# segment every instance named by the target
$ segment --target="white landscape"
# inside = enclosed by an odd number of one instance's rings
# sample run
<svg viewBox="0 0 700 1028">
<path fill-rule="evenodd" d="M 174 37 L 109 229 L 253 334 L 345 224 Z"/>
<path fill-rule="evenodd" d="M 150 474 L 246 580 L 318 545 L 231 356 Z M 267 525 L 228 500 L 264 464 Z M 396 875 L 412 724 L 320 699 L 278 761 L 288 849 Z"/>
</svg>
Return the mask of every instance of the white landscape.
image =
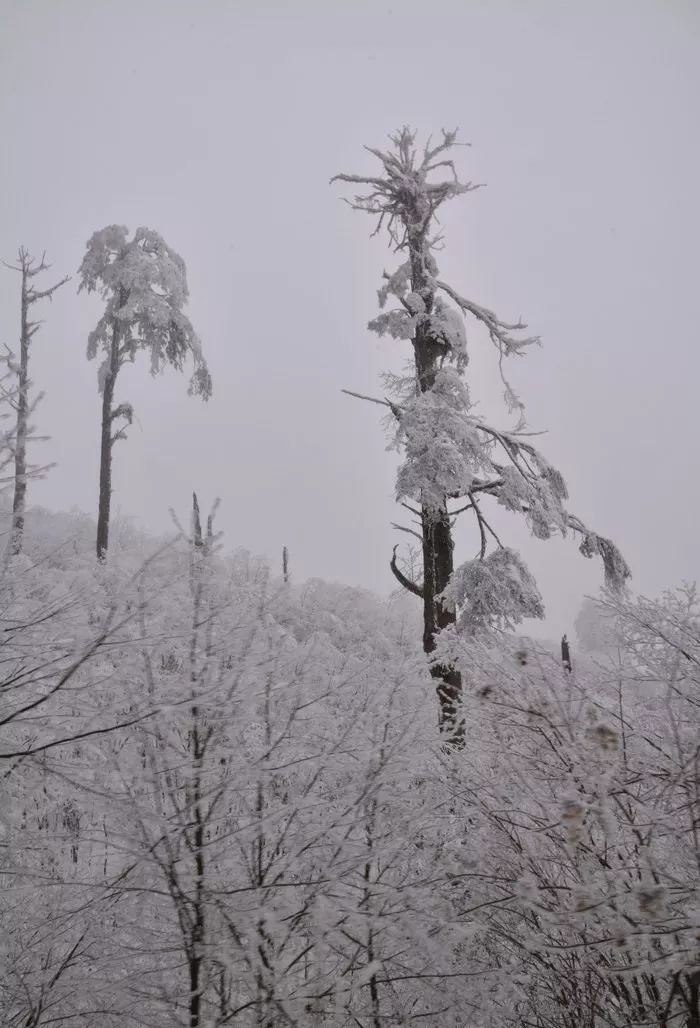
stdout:
<svg viewBox="0 0 700 1028">
<path fill-rule="evenodd" d="M 0 7 L 0 122 L 6 147 L 0 217 L 0 1009 L 0 1028 L 700 1028 L 700 612 L 695 441 L 698 142 L 685 116 L 700 75 L 700 15 L 690 3 L 439 2 L 429 13 L 419 4 L 263 3 L 6 0 Z M 498 158 L 498 197 L 484 187 L 469 121 L 475 118 Z M 580 138 L 590 136 L 608 172 L 591 178 Z M 554 319 L 561 340 L 539 332 Z"/>
</svg>

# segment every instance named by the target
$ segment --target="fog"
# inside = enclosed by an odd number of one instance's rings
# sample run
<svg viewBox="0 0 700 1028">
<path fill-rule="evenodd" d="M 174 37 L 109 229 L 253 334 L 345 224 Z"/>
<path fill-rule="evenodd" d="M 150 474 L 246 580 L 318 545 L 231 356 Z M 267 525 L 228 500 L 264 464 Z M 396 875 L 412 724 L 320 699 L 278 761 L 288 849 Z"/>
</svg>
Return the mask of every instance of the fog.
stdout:
<svg viewBox="0 0 700 1028">
<path fill-rule="evenodd" d="M 694 309 L 698 271 L 700 140 L 696 129 L 700 74 L 700 11 L 690 2 L 399 2 L 140 2 L 4 0 L 0 8 L 1 256 L 10 261 L 21 243 L 50 262 L 56 277 L 75 276 L 41 312 L 47 321 L 33 342 L 32 379 L 46 394 L 34 422 L 49 437 L 31 456 L 58 465 L 44 481 L 31 487 L 29 501 L 57 509 L 96 510 L 99 430 L 96 365 L 85 360 L 86 337 L 101 312 L 99 299 L 76 294 L 75 273 L 91 233 L 109 223 L 154 227 L 187 262 L 191 299 L 188 312 L 202 339 L 215 386 L 208 405 L 186 396 L 186 379 L 171 372 L 151 381 L 145 359 L 120 376 L 117 399 L 132 401 L 137 418 L 127 440 L 115 449 L 114 508 L 152 532 L 168 532 L 170 506 L 186 517 L 193 488 L 204 506 L 221 496 L 218 523 L 227 544 L 266 554 L 276 563 L 287 544 L 294 578 L 317 576 L 388 592 L 396 586 L 388 568 L 399 513 L 392 499 L 396 454 L 387 453 L 380 409 L 341 394 L 343 387 L 381 397 L 380 373 L 401 366 L 406 344 L 379 341 L 367 331 L 382 270 L 396 263 L 382 237 L 370 238 L 373 222 L 342 203 L 343 188 L 328 181 L 338 171 L 371 173 L 373 160 L 362 144 L 383 145 L 389 132 L 408 122 L 423 135 L 457 126 L 471 146 L 460 152 L 462 176 L 488 185 L 445 208 L 442 274 L 466 295 L 510 318 L 521 316 L 544 343 L 510 369 L 542 449 L 568 480 L 572 510 L 617 542 L 632 568 L 635 588 L 651 593 L 698 575 L 696 440 L 696 394 L 700 365 Z M 522 549 L 547 602 L 546 635 L 569 631 L 583 595 L 600 585 L 600 566 L 581 558 L 572 539 L 540 543 L 507 520 L 508 543 Z M 469 385 L 482 410 L 505 424 L 494 352 L 486 338 L 471 329 Z M 0 342 L 16 347 L 19 311 L 17 274 L 0 270 Z M 458 541 L 465 560 L 478 543 L 465 530 Z"/>
</svg>

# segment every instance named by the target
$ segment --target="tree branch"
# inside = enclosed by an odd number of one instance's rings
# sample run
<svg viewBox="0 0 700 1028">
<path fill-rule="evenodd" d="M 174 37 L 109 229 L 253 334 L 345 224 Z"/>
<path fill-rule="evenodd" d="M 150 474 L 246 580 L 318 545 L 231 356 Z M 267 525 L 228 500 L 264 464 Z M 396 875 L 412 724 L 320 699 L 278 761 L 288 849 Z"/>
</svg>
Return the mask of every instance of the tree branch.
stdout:
<svg viewBox="0 0 700 1028">
<path fill-rule="evenodd" d="M 422 536 L 416 531 L 412 529 L 400 525 L 392 522 L 391 525 L 394 529 L 410 534 L 417 538 L 422 546 L 423 540 Z"/>
<path fill-rule="evenodd" d="M 396 551 L 399 546 L 394 546 L 392 558 L 390 562 L 390 568 L 399 583 L 408 591 L 422 599 L 424 596 L 423 588 L 419 586 L 404 575 L 399 569 L 396 562 Z"/>
<path fill-rule="evenodd" d="M 347 395 L 380 405 L 387 406 L 398 420 L 401 416 L 401 407 L 385 399 L 383 400 L 361 394 L 345 389 L 341 389 L 341 392 Z"/>
<path fill-rule="evenodd" d="M 62 286 L 70 281 L 71 276 L 67 276 L 53 286 L 45 290 L 39 291 L 32 289 L 29 290 L 27 294 L 27 302 L 30 304 L 42 299 L 47 298 L 51 300 L 54 293 Z M 44 269 L 36 269 L 40 271 Z"/>
</svg>

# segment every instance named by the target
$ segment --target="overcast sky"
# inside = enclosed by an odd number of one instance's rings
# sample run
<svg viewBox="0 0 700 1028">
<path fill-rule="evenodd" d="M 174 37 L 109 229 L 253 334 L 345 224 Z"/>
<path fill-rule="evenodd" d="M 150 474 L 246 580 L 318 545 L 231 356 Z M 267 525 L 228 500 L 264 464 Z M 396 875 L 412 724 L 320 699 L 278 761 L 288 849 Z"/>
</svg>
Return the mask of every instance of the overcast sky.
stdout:
<svg viewBox="0 0 700 1028">
<path fill-rule="evenodd" d="M 445 207 L 442 275 L 466 295 L 508 318 L 522 315 L 545 344 L 512 369 L 533 428 L 548 430 L 539 445 L 568 480 L 572 511 L 622 547 L 640 591 L 651 592 L 697 576 L 700 569 L 698 460 L 700 167 L 700 6 L 693 0 L 430 0 L 289 0 L 0 0 L 0 255 L 10 260 L 20 244 L 47 255 L 58 277 L 75 272 L 91 232 L 110 223 L 156 228 L 188 263 L 190 316 L 203 341 L 215 384 L 207 406 L 186 396 L 187 377 L 171 373 L 152 381 L 145 357 L 119 379 L 117 400 L 133 402 L 137 418 L 128 440 L 115 449 L 114 506 L 154 532 L 168 531 L 170 505 L 186 519 L 193 487 L 204 505 L 221 496 L 220 526 L 230 547 L 242 545 L 277 561 L 286 543 L 294 577 L 320 576 L 387 592 L 395 585 L 387 567 L 392 545 L 394 455 L 386 453 L 379 408 L 346 398 L 341 387 L 377 394 L 381 369 L 399 366 L 402 343 L 380 342 L 366 331 L 382 269 L 393 265 L 384 239 L 368 237 L 374 225 L 339 201 L 343 188 L 327 183 L 335 172 L 373 170 L 362 144 L 383 145 L 388 132 L 407 122 L 422 134 L 457 125 L 472 147 L 459 152 L 463 176 L 489 185 Z M 31 487 L 31 501 L 54 508 L 96 511 L 99 431 L 96 365 L 85 360 L 86 336 L 100 314 L 99 300 L 76 295 L 75 280 L 58 293 L 32 349 L 32 378 L 47 393 L 36 426 L 51 437 L 33 456 L 59 463 L 46 482 Z M 540 543 L 508 520 L 508 540 L 523 551 L 544 592 L 552 635 L 570 629 L 584 593 L 597 590 L 601 569 L 579 556 L 573 541 Z M 498 382 L 488 341 L 471 329 L 470 389 L 490 417 L 498 417 Z M 17 275 L 0 273 L 0 341 L 16 346 L 18 315 Z M 463 532 L 458 557 L 472 557 L 476 540 Z"/>
</svg>

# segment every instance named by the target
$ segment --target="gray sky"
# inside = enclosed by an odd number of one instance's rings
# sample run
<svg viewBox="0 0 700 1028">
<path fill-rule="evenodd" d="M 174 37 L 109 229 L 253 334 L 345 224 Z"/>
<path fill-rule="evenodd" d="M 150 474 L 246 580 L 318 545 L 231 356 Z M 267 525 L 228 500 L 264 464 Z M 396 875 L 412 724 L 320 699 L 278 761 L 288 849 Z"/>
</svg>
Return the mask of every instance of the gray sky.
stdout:
<svg viewBox="0 0 700 1028">
<path fill-rule="evenodd" d="M 372 223 L 337 200 L 343 190 L 327 183 L 333 172 L 372 170 L 362 144 L 382 145 L 388 132 L 407 122 L 423 133 L 458 125 L 473 148 L 460 154 L 463 176 L 489 185 L 445 207 L 443 275 L 466 295 L 508 317 L 521 315 L 546 344 L 512 369 L 534 428 L 547 428 L 540 447 L 566 476 L 573 512 L 621 545 L 641 591 L 653 591 L 699 575 L 696 395 L 700 374 L 697 324 L 700 154 L 700 6 L 691 0 L 511 0 L 352 0 L 256 0 L 0 0 L 0 251 L 11 259 L 20 243 L 48 255 L 57 277 L 76 270 L 90 233 L 110 223 L 152 226 L 182 254 L 188 266 L 191 317 L 203 341 L 214 380 L 214 397 L 207 406 L 186 397 L 186 378 L 171 373 L 151 381 L 145 359 L 122 375 L 116 398 L 134 403 L 137 419 L 128 441 L 115 448 L 114 505 L 152 531 L 168 530 L 170 505 L 186 517 L 192 487 L 205 505 L 219 494 L 226 541 L 273 557 L 288 544 L 294 577 L 318 576 L 387 591 L 394 587 L 387 565 L 392 543 L 394 456 L 385 452 L 380 409 L 343 397 L 340 387 L 377 394 L 381 369 L 398 366 L 401 344 L 380 342 L 364 328 L 375 312 L 379 275 L 393 263 L 383 240 L 368 238 Z M 38 428 L 53 437 L 33 455 L 60 464 L 45 483 L 32 487 L 31 501 L 58 508 L 97 509 L 99 414 L 95 364 L 85 361 L 86 336 L 99 315 L 99 301 L 75 293 L 75 281 L 58 293 L 34 346 L 31 374 L 48 395 L 37 415 Z M 570 630 L 583 593 L 597 589 L 600 568 L 580 557 L 572 541 L 539 543 L 508 520 L 508 540 L 523 550 L 549 605 L 548 632 Z M 470 387 L 494 419 L 499 391 L 489 344 L 472 328 Z M 17 275 L 0 273 L 0 341 L 15 342 L 18 322 Z M 460 537 L 462 560 L 473 555 L 474 539 Z"/>
</svg>

